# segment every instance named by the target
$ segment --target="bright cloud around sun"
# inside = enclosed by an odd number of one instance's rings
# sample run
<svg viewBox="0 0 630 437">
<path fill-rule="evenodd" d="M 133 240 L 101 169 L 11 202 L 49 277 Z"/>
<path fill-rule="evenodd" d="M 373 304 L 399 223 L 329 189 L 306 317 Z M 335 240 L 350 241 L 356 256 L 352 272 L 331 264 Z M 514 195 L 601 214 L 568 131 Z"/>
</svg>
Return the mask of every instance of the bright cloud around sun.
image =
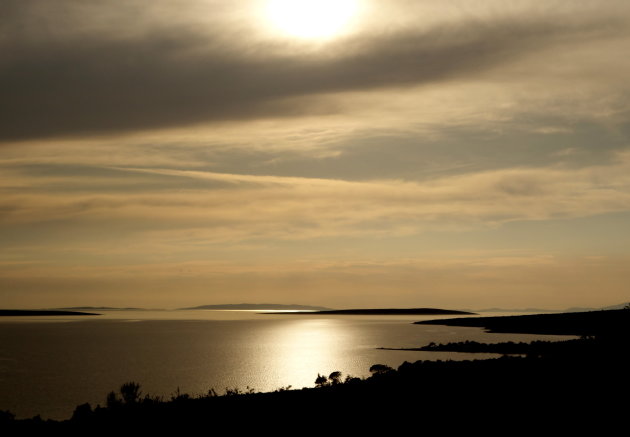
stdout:
<svg viewBox="0 0 630 437">
<path fill-rule="evenodd" d="M 352 20 L 356 16 L 359 6 L 357 0 L 269 0 L 267 8 L 267 16 L 274 28 L 287 35 L 299 38 L 310 39 L 327 39 L 345 33 Z"/>
</svg>

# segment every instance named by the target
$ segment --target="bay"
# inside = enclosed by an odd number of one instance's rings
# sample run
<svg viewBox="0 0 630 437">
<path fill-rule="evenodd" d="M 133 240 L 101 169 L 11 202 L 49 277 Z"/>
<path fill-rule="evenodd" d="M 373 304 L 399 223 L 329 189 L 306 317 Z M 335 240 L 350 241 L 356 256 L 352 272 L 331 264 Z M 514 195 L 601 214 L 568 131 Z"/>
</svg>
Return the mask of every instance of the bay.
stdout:
<svg viewBox="0 0 630 437">
<path fill-rule="evenodd" d="M 441 318 L 437 316 L 365 316 L 261 314 L 245 311 L 107 311 L 102 316 L 4 317 L 0 322 L 0 410 L 9 410 L 21 419 L 39 414 L 43 418 L 68 419 L 77 405 L 88 402 L 93 406 L 104 405 L 106 394 L 128 381 L 140 382 L 144 393 L 168 398 L 176 393 L 204 394 L 213 388 L 219 395 L 230 389 L 270 391 L 289 386 L 293 388 L 312 387 L 318 374 L 327 375 L 334 371 L 358 377 L 368 376 L 371 364 L 385 364 L 395 368 L 404 362 L 425 359 L 475 359 L 492 357 L 492 354 L 472 354 L 382 350 L 377 348 L 409 348 L 422 346 L 432 342 L 441 343 L 471 340 L 487 342 L 567 339 L 560 336 L 489 334 L 478 328 L 412 325 L 414 321 Z"/>
</svg>

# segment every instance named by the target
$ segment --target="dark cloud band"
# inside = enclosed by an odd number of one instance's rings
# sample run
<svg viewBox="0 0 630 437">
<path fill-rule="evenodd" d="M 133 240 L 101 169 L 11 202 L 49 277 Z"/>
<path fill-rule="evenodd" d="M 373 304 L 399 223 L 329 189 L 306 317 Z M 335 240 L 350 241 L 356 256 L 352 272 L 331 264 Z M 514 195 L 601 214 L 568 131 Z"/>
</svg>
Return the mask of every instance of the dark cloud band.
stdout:
<svg viewBox="0 0 630 437">
<path fill-rule="evenodd" d="M 447 79 L 471 77 L 487 71 L 503 63 L 556 43 L 591 38 L 594 34 L 615 32 L 615 26 L 602 29 L 601 23 L 572 22 L 561 24 L 552 19 L 531 21 L 513 19 L 508 21 L 463 22 L 437 28 L 414 31 L 410 30 L 349 40 L 340 48 L 306 54 L 285 51 L 277 46 L 258 42 L 228 44 L 224 38 L 177 27 L 148 27 L 134 36 L 123 36 L 114 25 L 109 32 L 67 34 L 62 38 L 31 38 L 32 25 L 23 25 L 17 39 L 2 38 L 3 59 L 0 63 L 0 140 L 9 140 L 94 133 L 109 133 L 187 125 L 203 122 L 271 117 L 293 116 L 318 110 L 308 98 L 319 94 L 421 85 Z M 6 35 L 17 28 L 9 20 L 1 33 Z M 28 11 L 21 10 L 19 16 L 22 23 L 29 23 Z"/>
</svg>

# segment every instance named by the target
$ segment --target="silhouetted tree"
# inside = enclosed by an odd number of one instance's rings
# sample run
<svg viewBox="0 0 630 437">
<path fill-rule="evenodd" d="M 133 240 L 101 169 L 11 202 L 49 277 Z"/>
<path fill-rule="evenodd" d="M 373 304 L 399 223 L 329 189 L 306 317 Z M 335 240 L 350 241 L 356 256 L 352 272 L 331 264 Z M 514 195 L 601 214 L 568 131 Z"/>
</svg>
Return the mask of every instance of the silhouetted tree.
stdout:
<svg viewBox="0 0 630 437">
<path fill-rule="evenodd" d="M 318 387 L 322 387 L 328 385 L 328 381 L 327 377 L 318 373 L 318 375 L 315 381 L 316 386 Z"/>
<path fill-rule="evenodd" d="M 328 378 L 330 382 L 332 385 L 336 385 L 341 383 L 342 372 L 338 371 L 335 371 L 331 373 Z"/>
</svg>

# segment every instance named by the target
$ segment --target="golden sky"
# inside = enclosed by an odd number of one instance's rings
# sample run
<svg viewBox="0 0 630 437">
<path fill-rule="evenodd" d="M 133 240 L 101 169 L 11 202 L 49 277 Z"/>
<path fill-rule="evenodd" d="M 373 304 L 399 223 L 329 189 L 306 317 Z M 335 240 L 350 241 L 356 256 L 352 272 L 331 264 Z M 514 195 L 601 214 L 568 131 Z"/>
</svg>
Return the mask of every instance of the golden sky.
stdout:
<svg viewBox="0 0 630 437">
<path fill-rule="evenodd" d="M 215 303 L 270 302 L 349 307 L 447 307 L 452 308 L 605 306 L 629 301 L 630 270 L 630 3 L 625 0 L 573 1 L 304 0 L 74 1 L 2 0 L 0 12 L 0 307 L 133 306 L 172 308 Z"/>
</svg>

